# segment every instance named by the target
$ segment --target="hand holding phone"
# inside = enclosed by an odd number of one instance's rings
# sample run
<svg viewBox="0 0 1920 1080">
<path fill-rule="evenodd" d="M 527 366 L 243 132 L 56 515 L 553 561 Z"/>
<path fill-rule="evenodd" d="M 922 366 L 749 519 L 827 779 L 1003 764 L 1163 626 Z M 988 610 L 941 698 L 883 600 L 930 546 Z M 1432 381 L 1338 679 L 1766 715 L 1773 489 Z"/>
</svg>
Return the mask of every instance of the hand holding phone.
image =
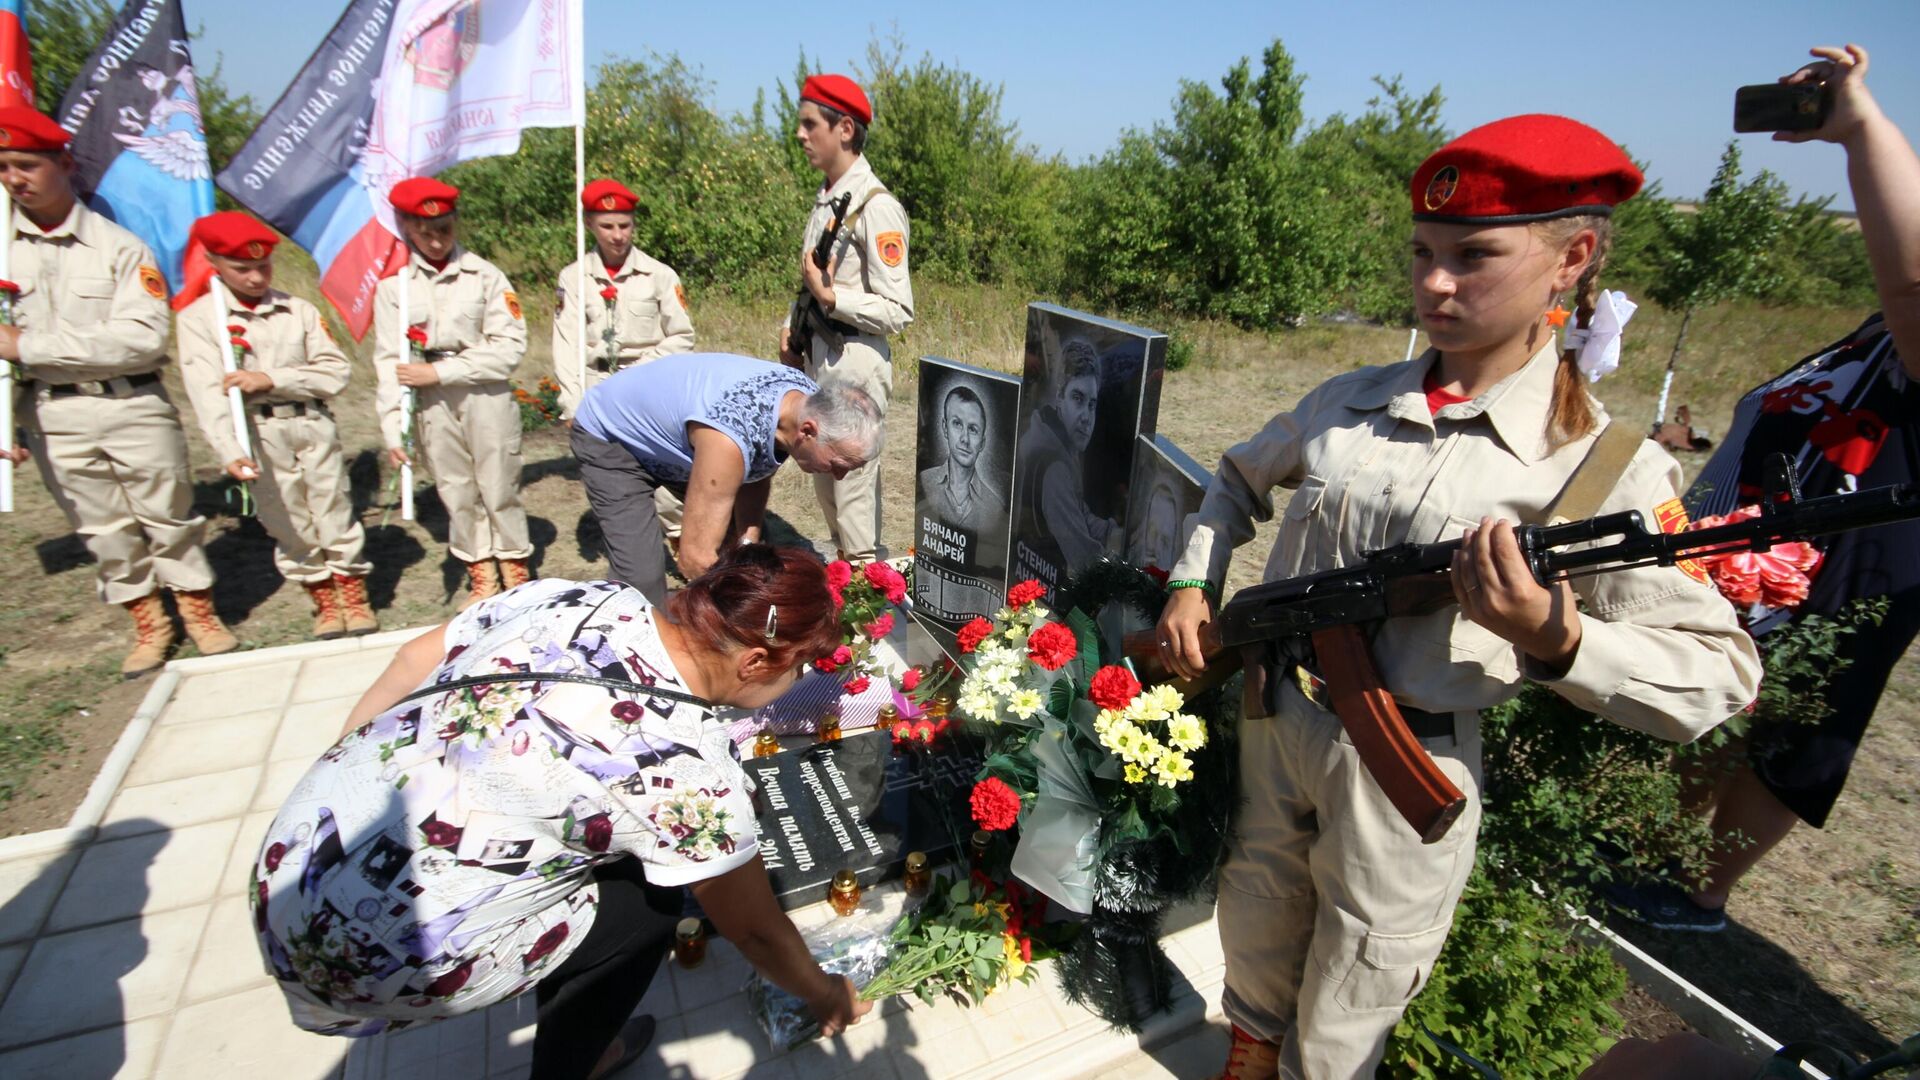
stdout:
<svg viewBox="0 0 1920 1080">
<path fill-rule="evenodd" d="M 1864 81 L 1869 62 L 1867 52 L 1855 44 L 1843 48 L 1824 46 L 1809 50 L 1816 59 L 1781 79 L 1777 85 L 1742 88 L 1736 95 L 1735 131 L 1772 131 L 1775 141 L 1793 142 L 1820 141 L 1847 143 L 1880 113 Z M 1819 94 L 1817 100 L 1804 95 Z"/>
<path fill-rule="evenodd" d="M 1784 83 L 1762 84 L 1739 87 L 1735 94 L 1733 130 L 1737 133 L 1784 132 L 1814 131 L 1825 125 L 1832 111 L 1832 94 L 1824 83 L 1808 81 L 1796 84 Z"/>
</svg>

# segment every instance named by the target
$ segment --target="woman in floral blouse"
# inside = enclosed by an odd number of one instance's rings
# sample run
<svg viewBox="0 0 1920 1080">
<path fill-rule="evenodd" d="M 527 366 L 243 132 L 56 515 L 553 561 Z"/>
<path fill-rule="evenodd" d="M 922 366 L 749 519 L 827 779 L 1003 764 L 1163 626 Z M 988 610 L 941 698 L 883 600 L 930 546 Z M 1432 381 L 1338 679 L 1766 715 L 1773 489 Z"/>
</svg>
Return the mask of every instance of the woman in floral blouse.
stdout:
<svg viewBox="0 0 1920 1080">
<path fill-rule="evenodd" d="M 749 788 L 725 729 L 689 698 L 752 710 L 771 702 L 793 683 L 800 663 L 831 650 L 839 638 L 824 568 L 806 552 L 753 545 L 737 548 L 658 610 L 634 589 L 615 583 L 540 579 L 477 605 L 406 645 L 353 711 L 346 731 L 297 784 L 265 836 L 253 873 L 253 915 L 263 954 L 302 1028 L 357 1037 L 468 1013 L 533 989 L 539 1004 L 532 1076 L 584 1078 L 608 1073 L 638 1054 L 652 1034 L 650 1018 L 628 1019 L 658 968 L 688 887 L 714 923 L 768 979 L 808 1001 L 828 1034 L 867 1011 L 847 981 L 823 974 L 776 902 L 760 859 Z M 631 690 L 537 678 L 550 672 L 633 684 Z M 417 689 L 498 674 L 507 678 L 409 698 Z"/>
</svg>

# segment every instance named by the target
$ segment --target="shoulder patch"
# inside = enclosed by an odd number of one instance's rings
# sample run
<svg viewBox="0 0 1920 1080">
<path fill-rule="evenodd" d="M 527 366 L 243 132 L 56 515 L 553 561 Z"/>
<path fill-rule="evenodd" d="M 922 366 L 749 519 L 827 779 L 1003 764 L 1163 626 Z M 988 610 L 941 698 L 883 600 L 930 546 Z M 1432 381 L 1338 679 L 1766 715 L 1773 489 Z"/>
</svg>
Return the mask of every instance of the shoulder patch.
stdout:
<svg viewBox="0 0 1920 1080">
<path fill-rule="evenodd" d="M 690 309 L 686 293 L 683 285 L 677 282 L 674 287 L 674 292 L 683 309 Z"/>
<path fill-rule="evenodd" d="M 898 267 L 904 260 L 906 253 L 906 243 L 902 231 L 888 231 L 879 234 L 875 239 L 875 246 L 881 262 L 890 267 Z"/>
<path fill-rule="evenodd" d="M 330 342 L 337 346 L 339 345 L 338 339 L 325 316 L 317 314 L 316 318 L 320 329 Z"/>
<path fill-rule="evenodd" d="M 138 270 L 141 285 L 150 296 L 160 299 L 165 299 L 167 294 L 166 281 L 156 266 L 141 265 Z"/>
<path fill-rule="evenodd" d="M 521 306 L 515 292 L 509 290 L 504 292 L 503 297 L 506 306 L 511 316 L 517 320 L 523 319 Z"/>
<path fill-rule="evenodd" d="M 1681 498 L 1676 497 L 1665 501 L 1654 508 L 1654 514 L 1657 526 L 1664 534 L 1676 534 L 1686 531 L 1690 525 L 1690 520 Z M 1708 572 L 1696 559 L 1682 559 L 1675 565 L 1686 574 L 1702 584 L 1711 584 Z"/>
</svg>

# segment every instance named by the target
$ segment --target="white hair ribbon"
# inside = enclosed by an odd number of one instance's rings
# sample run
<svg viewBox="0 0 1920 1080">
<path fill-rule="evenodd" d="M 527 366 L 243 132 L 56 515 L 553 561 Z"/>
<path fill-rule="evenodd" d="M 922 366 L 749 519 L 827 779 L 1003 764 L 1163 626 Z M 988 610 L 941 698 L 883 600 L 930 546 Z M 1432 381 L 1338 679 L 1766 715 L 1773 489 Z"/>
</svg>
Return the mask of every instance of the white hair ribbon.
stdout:
<svg viewBox="0 0 1920 1080">
<path fill-rule="evenodd" d="M 1622 332 L 1639 306 L 1622 293 L 1604 289 L 1598 296 L 1587 329 L 1569 325 L 1565 332 L 1564 348 L 1575 350 L 1578 369 L 1594 383 L 1619 367 Z"/>
</svg>

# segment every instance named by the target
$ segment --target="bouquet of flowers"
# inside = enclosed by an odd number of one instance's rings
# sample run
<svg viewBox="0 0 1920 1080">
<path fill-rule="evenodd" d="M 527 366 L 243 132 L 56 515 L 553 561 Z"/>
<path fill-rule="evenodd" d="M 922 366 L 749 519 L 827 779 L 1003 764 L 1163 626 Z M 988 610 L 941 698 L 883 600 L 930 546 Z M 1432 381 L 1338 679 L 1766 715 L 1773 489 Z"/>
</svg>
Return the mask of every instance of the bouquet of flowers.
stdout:
<svg viewBox="0 0 1920 1080">
<path fill-rule="evenodd" d="M 864 1001 L 911 993 L 931 1004 L 941 994 L 976 1005 L 1002 986 L 1033 980 L 1032 963 L 1055 954 L 1050 935 L 1041 932 L 1045 901 L 1013 881 L 997 884 L 977 870 L 966 880 L 950 881 L 943 876 L 935 878 L 925 903 L 901 919 L 890 936 L 889 962 L 860 992 Z"/>
<path fill-rule="evenodd" d="M 875 645 L 894 631 L 897 607 L 905 601 L 909 586 L 906 576 L 884 561 L 873 561 L 856 568 L 846 560 L 835 560 L 827 565 L 828 584 L 838 611 L 842 634 L 841 644 L 830 655 L 816 659 L 812 665 L 821 672 L 842 674 L 848 697 L 865 693 L 875 680 L 890 681 L 891 677 L 873 654 Z M 901 688 L 910 692 L 918 686 L 923 673 L 912 668 L 901 677 Z"/>
<path fill-rule="evenodd" d="M 1822 563 L 1822 553 L 1807 542 L 1790 542 L 1776 545 L 1767 551 L 1738 550 L 1707 555 L 1695 560 L 1706 570 L 1715 586 L 1743 613 L 1750 613 L 1756 605 L 1770 609 L 1793 609 L 1806 600 L 1813 575 Z M 1706 517 L 1691 525 L 1692 531 L 1759 518 L 1761 510 L 1757 504 L 1739 508 L 1726 515 Z"/>
</svg>

